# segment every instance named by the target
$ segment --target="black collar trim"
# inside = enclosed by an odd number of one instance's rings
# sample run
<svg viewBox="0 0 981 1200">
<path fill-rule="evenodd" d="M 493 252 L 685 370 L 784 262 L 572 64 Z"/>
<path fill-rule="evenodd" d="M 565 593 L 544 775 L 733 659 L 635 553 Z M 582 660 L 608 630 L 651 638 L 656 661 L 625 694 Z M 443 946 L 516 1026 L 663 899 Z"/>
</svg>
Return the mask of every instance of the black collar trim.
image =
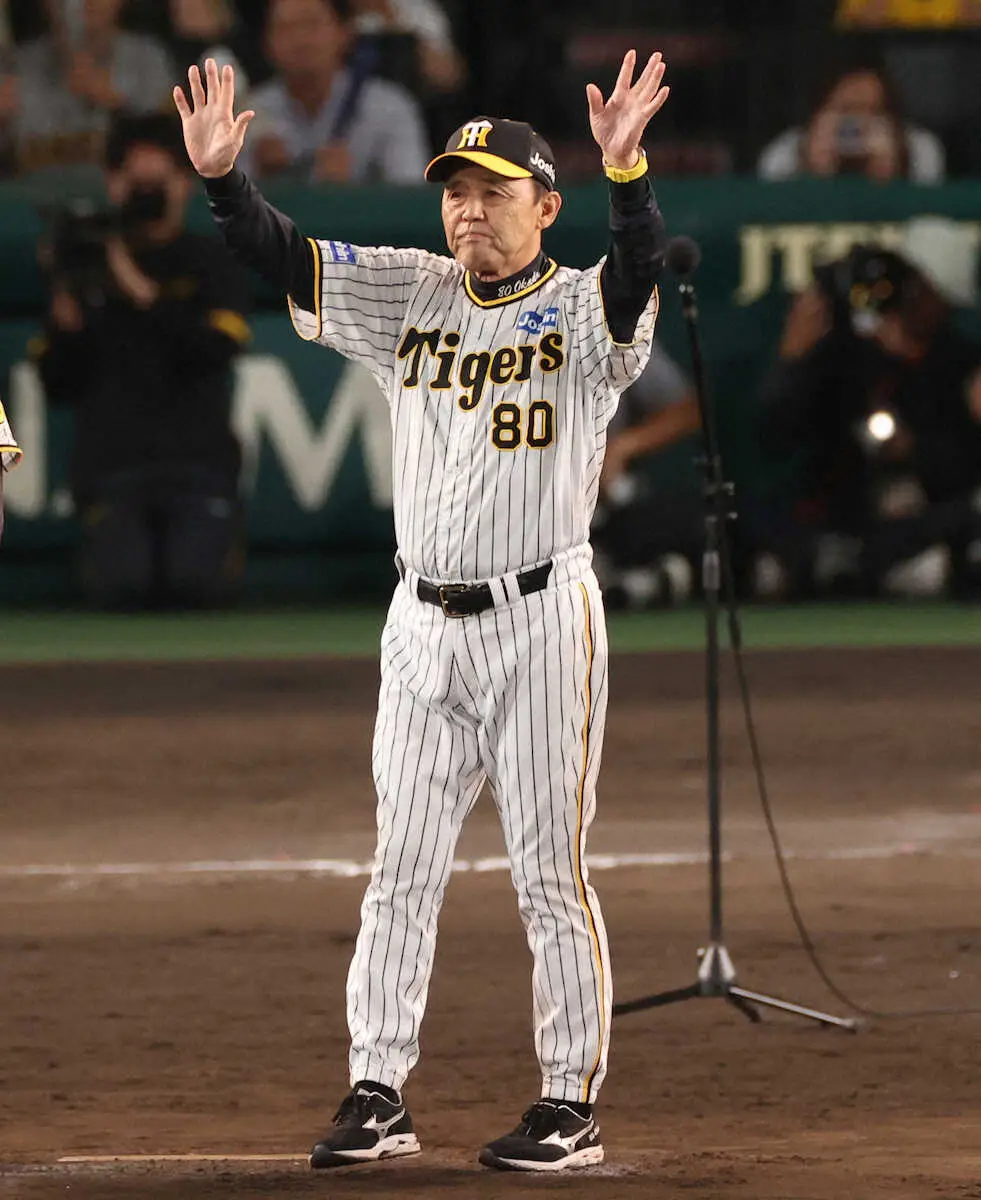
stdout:
<svg viewBox="0 0 981 1200">
<path fill-rule="evenodd" d="M 558 264 L 541 251 L 538 256 L 529 266 L 505 279 L 485 282 L 473 277 L 468 270 L 465 274 L 465 289 L 471 300 L 480 307 L 494 307 L 522 299 L 540 288 L 558 269 Z"/>
</svg>

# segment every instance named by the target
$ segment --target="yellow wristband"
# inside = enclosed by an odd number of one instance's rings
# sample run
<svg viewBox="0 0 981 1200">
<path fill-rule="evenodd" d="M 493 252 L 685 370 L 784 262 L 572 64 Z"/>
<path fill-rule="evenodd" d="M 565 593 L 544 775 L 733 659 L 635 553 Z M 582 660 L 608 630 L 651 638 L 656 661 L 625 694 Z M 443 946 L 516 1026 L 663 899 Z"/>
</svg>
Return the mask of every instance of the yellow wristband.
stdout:
<svg viewBox="0 0 981 1200">
<path fill-rule="evenodd" d="M 604 161 L 604 172 L 611 181 L 617 183 L 628 183 L 641 177 L 648 172 L 648 163 L 645 151 L 641 148 L 638 162 L 631 169 L 622 169 L 611 166 Z"/>
</svg>

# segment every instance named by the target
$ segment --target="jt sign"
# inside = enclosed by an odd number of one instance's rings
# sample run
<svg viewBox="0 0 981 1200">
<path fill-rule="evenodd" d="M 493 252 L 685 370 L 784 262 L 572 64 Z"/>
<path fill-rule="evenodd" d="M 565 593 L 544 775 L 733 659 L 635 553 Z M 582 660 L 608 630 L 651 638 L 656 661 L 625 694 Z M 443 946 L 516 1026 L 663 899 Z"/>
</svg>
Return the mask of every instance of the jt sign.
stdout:
<svg viewBox="0 0 981 1200">
<path fill-rule="evenodd" d="M 801 292 L 812 282 L 814 263 L 842 258 L 855 244 L 873 244 L 888 249 L 896 249 L 902 241 L 903 223 L 819 223 L 745 226 L 740 230 L 741 264 L 740 282 L 733 299 L 739 306 L 747 306 L 764 298 L 776 285 L 789 292 Z M 974 233 L 976 240 L 981 241 L 981 222 L 963 222 Z"/>
</svg>

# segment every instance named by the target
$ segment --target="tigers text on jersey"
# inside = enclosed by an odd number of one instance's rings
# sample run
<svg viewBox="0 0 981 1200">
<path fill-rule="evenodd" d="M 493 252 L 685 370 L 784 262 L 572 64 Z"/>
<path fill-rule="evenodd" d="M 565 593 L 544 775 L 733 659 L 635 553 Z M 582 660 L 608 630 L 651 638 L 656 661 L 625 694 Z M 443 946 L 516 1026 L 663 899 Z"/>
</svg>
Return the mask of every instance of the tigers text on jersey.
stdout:
<svg viewBox="0 0 981 1200">
<path fill-rule="evenodd" d="M 638 322 L 633 343 L 614 344 L 606 324 L 600 284 L 601 262 L 584 272 L 549 264 L 536 279 L 515 282 L 512 293 L 483 301 L 474 290 L 462 265 L 422 250 L 362 247 L 334 241 L 316 241 L 314 247 L 320 305 L 315 314 L 290 306 L 297 332 L 367 366 L 390 402 L 392 415 L 395 531 L 401 559 L 412 572 L 439 583 L 476 581 L 502 576 L 586 545 L 597 496 L 607 428 L 621 392 L 640 374 L 649 356 L 658 306 L 656 288 Z"/>
</svg>

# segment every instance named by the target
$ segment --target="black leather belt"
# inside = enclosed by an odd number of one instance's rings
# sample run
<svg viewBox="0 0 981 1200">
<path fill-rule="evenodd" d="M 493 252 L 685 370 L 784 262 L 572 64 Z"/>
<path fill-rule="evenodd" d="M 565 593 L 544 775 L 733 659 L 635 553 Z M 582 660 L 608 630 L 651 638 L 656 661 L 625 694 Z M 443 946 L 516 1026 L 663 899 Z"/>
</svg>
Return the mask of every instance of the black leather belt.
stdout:
<svg viewBox="0 0 981 1200">
<path fill-rule="evenodd" d="M 418 599 L 442 609 L 445 616 L 455 618 L 479 614 L 494 606 L 493 594 L 489 583 L 438 585 L 420 578 L 417 587 Z M 549 562 L 517 574 L 516 579 L 520 594 L 524 596 L 540 591 L 545 587 L 552 571 L 553 564 Z"/>
</svg>

